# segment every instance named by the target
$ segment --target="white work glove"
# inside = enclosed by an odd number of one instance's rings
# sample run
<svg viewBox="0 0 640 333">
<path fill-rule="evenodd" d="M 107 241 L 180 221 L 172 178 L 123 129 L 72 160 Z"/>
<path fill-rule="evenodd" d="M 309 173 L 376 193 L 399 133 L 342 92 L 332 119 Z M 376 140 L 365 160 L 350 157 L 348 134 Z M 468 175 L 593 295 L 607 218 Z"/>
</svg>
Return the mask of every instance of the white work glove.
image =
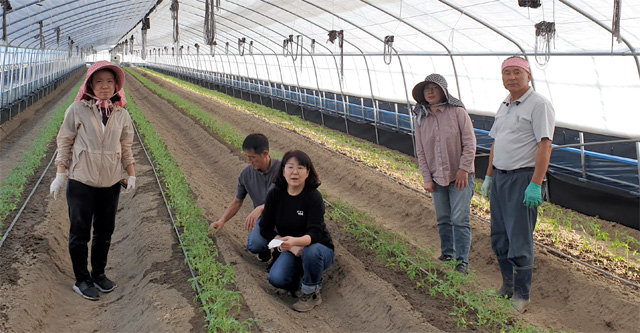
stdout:
<svg viewBox="0 0 640 333">
<path fill-rule="evenodd" d="M 67 185 L 68 177 L 67 173 L 63 173 L 56 173 L 56 177 L 50 186 L 50 195 L 52 194 L 55 200 L 57 199 L 57 195 L 61 192 L 66 185 Z"/>
<path fill-rule="evenodd" d="M 136 177 L 134 176 L 128 176 L 127 183 L 127 188 L 122 192 L 124 193 L 128 193 L 135 189 L 136 186 L 135 185 Z"/>
<path fill-rule="evenodd" d="M 482 185 L 481 190 L 482 195 L 486 198 L 490 198 L 490 193 L 491 188 L 492 176 L 486 175 L 484 181 Z"/>
</svg>

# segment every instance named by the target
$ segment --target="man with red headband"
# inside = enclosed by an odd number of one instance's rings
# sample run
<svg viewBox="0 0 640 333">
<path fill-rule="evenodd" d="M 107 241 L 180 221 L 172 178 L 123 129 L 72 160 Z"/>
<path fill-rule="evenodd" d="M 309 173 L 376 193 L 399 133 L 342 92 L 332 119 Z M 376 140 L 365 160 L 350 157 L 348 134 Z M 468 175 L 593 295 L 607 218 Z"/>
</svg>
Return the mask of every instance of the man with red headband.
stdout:
<svg viewBox="0 0 640 333">
<path fill-rule="evenodd" d="M 534 261 L 533 234 L 537 218 L 537 208 L 542 202 L 541 186 L 549 164 L 555 123 L 555 113 L 550 101 L 530 88 L 531 73 L 528 61 L 519 57 L 511 57 L 502 62 L 502 77 L 503 85 L 510 93 L 500 106 L 489 135 L 494 138 L 490 153 L 488 168 L 482 188 L 483 196 L 490 197 L 491 215 L 491 236 L 492 248 L 497 257 L 504 282 L 498 293 L 502 296 L 509 297 L 514 308 L 519 312 L 525 312 L 529 299 Z"/>
</svg>

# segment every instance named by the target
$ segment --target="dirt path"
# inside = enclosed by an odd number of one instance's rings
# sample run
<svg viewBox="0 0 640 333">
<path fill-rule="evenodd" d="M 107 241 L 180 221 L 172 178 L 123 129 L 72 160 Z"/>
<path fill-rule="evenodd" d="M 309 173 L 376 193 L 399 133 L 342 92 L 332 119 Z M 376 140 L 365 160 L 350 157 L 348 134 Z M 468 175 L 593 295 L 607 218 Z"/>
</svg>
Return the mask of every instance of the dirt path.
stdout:
<svg viewBox="0 0 640 333">
<path fill-rule="evenodd" d="M 103 294 L 98 302 L 84 300 L 71 289 L 74 280 L 67 248 L 68 240 L 68 215 L 65 198 L 54 200 L 48 196 L 48 187 L 55 174 L 55 169 L 50 169 L 0 252 L 0 332 L 98 332 L 170 332 L 203 331 L 204 320 L 188 280 L 190 276 L 184 264 L 184 257 L 177 245 L 176 238 L 150 166 L 139 144 L 134 143 L 138 189 L 133 194 L 121 194 L 116 224 L 106 273 L 119 284 L 111 294 Z M 33 132 L 15 138 L 20 142 L 31 142 L 34 138 Z M 43 166 L 36 174 L 42 174 Z M 46 161 L 51 158 L 52 148 Z"/>
<path fill-rule="evenodd" d="M 295 134 L 263 121 L 252 115 L 240 111 L 146 74 L 151 80 L 195 103 L 221 120 L 239 129 L 241 133 L 262 132 L 270 139 L 272 151 L 282 152 L 292 149 L 303 149 L 313 158 L 323 183 L 321 189 L 327 192 L 331 197 L 349 201 L 361 209 L 371 212 L 376 218 L 377 223 L 397 232 L 411 235 L 417 245 L 439 248 L 439 242 L 432 204 L 427 198 L 373 171 L 325 149 Z M 566 330 L 587 331 L 636 331 L 640 325 L 640 292 L 594 274 L 581 266 L 564 260 L 537 249 L 531 307 L 529 311 L 521 316 L 524 320 L 538 326 Z M 500 279 L 497 264 L 490 248 L 488 224 L 473 220 L 472 225 L 474 236 L 470 258 L 470 268 L 477 271 L 478 280 L 481 288 L 498 288 Z M 236 160 L 219 159 L 218 153 L 205 154 L 195 147 L 208 137 L 209 133 L 202 133 L 178 146 L 181 150 L 194 149 L 190 152 L 197 154 L 204 168 L 213 164 L 212 172 L 202 172 L 201 168 L 186 167 L 187 172 L 203 173 L 210 178 Z M 231 199 L 237 173 L 242 168 L 239 164 L 236 172 L 230 172 L 225 180 L 230 186 L 224 197 L 213 199 L 206 196 L 206 189 L 195 190 L 203 202 L 202 207 L 210 207 L 209 212 L 212 219 L 220 216 L 224 204 Z M 233 234 L 228 229 L 225 237 L 219 237 L 220 243 L 231 242 L 242 253 L 244 233 L 234 229 Z M 181 115 L 171 114 L 171 126 L 163 129 L 169 133 L 184 120 Z M 189 131 L 200 131 L 187 128 L 173 136 L 166 134 L 167 141 L 178 140 Z M 159 119 L 161 111 L 158 105 L 153 113 Z M 193 185 L 197 187 L 204 179 L 198 178 Z M 248 302 L 257 295 L 245 294 Z M 225 254 L 234 256 L 239 254 L 224 252 Z M 351 294 L 341 301 L 349 301 Z M 239 217 L 234 224 L 239 228 Z M 221 186 L 217 183 L 205 187 Z M 211 205 L 214 201 L 218 201 L 217 206 Z M 167 104 L 161 108 L 171 108 Z"/>
<path fill-rule="evenodd" d="M 25 152 L 30 149 L 33 141 L 48 122 L 57 108 L 64 104 L 71 94 L 76 92 L 71 91 L 79 81 L 84 79 L 85 70 L 81 70 L 70 78 L 53 92 L 38 101 L 9 121 L 4 123 L 0 127 L 0 184 L 20 160 Z M 34 138 L 30 140 L 24 138 Z"/>
<path fill-rule="evenodd" d="M 263 263 L 259 264 L 256 258 L 245 250 L 246 234 L 238 220 L 250 212 L 248 203 L 216 239 L 217 246 L 225 261 L 233 265 L 240 291 L 254 316 L 262 321 L 257 324 L 260 330 L 278 332 L 312 331 L 325 332 L 350 331 L 437 331 L 387 282 L 368 271 L 364 265 L 339 243 L 336 247 L 336 262 L 327 273 L 323 285 L 323 303 L 319 308 L 309 313 L 297 313 L 288 307 L 295 300 L 288 296 L 276 296 L 276 289 L 269 285 Z M 192 120 L 159 98 L 149 98 L 151 92 L 130 78 L 129 91 L 138 106 L 154 126 L 186 175 L 201 207 L 210 220 L 217 219 L 234 196 L 239 173 L 246 164 L 242 157 L 211 135 Z"/>
</svg>

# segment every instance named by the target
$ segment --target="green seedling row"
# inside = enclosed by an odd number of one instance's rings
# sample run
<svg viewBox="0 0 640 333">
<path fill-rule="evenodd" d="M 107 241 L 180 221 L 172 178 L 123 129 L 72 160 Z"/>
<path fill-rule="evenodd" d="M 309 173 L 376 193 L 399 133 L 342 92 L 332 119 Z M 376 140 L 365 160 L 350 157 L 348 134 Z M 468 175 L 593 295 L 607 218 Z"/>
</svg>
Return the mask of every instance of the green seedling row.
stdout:
<svg viewBox="0 0 640 333">
<path fill-rule="evenodd" d="M 389 232 L 384 232 L 371 224 L 364 222 L 370 218 L 368 214 L 355 210 L 350 204 L 339 201 L 329 203 L 333 208 L 328 215 L 335 221 L 343 222 L 344 230 L 354 235 L 361 241 L 364 248 L 374 251 L 383 261 L 386 265 L 405 270 L 410 278 L 415 281 L 418 287 L 426 288 L 431 295 L 441 294 L 455 302 L 451 313 L 460 328 L 467 329 L 470 325 L 500 330 L 507 329 L 516 332 L 535 330 L 520 322 L 513 324 L 513 319 L 509 314 L 510 306 L 506 300 L 493 296 L 492 291 L 480 291 L 468 290 L 473 286 L 477 286 L 472 277 L 466 277 L 450 269 L 440 269 L 441 265 L 432 261 L 434 250 L 420 247 L 417 251 L 399 235 Z M 203 112 L 201 116 L 196 119 L 215 118 L 203 111 L 194 109 L 190 111 L 196 113 Z M 163 89 L 156 85 L 157 93 Z M 210 123 L 219 123 L 213 120 L 206 120 Z M 423 269 L 427 270 L 430 274 L 424 274 Z M 168 100 L 176 105 L 175 101 Z M 215 133 L 217 129 L 211 129 Z"/>
<path fill-rule="evenodd" d="M 76 94 L 72 93 L 68 98 L 66 102 L 55 110 L 49 121 L 33 143 L 30 149 L 24 153 L 21 160 L 11 171 L 0 187 L 0 237 L 4 229 L 4 225 L 3 221 L 17 208 L 21 197 L 24 191 L 24 187 L 29 178 L 34 175 L 35 171 L 41 164 L 42 159 L 46 157 L 49 145 L 58 132 L 64 118 L 66 109 L 72 104 Z M 81 81 L 73 88 L 72 92 L 76 92 L 82 83 Z"/>
<path fill-rule="evenodd" d="M 235 277 L 232 267 L 218 262 L 218 253 L 217 248 L 208 234 L 208 223 L 197 206 L 185 176 L 153 127 L 137 107 L 132 97 L 127 94 L 128 103 L 127 107 L 133 120 L 136 124 L 153 159 L 159 176 L 163 181 L 168 197 L 168 205 L 174 211 L 177 225 L 183 227 L 181 239 L 193 268 L 198 272 L 198 276 L 191 280 L 194 289 L 196 280 L 201 288 L 198 296 L 203 303 L 203 310 L 208 313 L 206 317 L 207 327 L 210 332 L 243 332 L 251 330 L 253 319 L 238 321 L 234 315 L 240 312 L 241 293 L 230 289 L 235 288 Z"/>
<path fill-rule="evenodd" d="M 240 148 L 244 139 L 235 128 L 225 123 L 219 121 L 215 118 L 209 116 L 206 112 L 202 111 L 200 107 L 193 103 L 179 96 L 160 87 L 133 70 L 127 69 L 125 70 L 150 89 L 159 96 L 171 102 L 178 108 L 184 111 L 195 118 L 232 146 Z"/>
<path fill-rule="evenodd" d="M 479 290 L 473 271 L 467 276 L 458 273 L 452 268 L 456 263 L 443 264 L 437 263 L 433 258 L 436 251 L 432 248 L 422 247 L 416 247 L 407 242 L 406 237 L 383 229 L 369 222 L 374 220 L 368 213 L 355 209 L 352 204 L 338 199 L 330 201 L 330 208 L 327 215 L 334 221 L 342 225 L 343 230 L 353 235 L 360 243 L 362 247 L 375 253 L 380 260 L 386 265 L 405 272 L 409 278 L 416 283 L 416 287 L 424 290 L 432 296 L 440 295 L 453 301 L 453 308 L 450 314 L 460 329 L 488 329 L 494 331 L 527 332 L 537 332 L 541 329 L 530 326 L 513 318 L 511 307 L 508 300 L 495 296 L 494 290 Z"/>
</svg>

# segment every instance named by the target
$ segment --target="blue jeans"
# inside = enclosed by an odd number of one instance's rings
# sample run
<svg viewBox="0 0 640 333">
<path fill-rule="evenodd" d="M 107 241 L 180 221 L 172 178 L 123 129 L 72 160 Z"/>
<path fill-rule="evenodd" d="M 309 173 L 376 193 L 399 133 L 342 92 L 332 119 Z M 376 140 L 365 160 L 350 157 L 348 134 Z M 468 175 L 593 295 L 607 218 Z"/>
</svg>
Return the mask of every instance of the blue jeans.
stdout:
<svg viewBox="0 0 640 333">
<path fill-rule="evenodd" d="M 469 173 L 468 186 L 460 190 L 456 189 L 454 181 L 447 186 L 441 186 L 436 183 L 432 194 L 438 225 L 438 229 L 441 242 L 441 251 L 443 255 L 451 257 L 457 260 L 468 264 L 468 256 L 471 243 L 470 210 L 470 203 L 473 195 L 474 181 L 473 175 Z"/>
<path fill-rule="evenodd" d="M 256 254 L 268 250 L 268 244 L 270 240 L 264 239 L 260 233 L 260 228 L 261 216 L 256 222 L 254 229 L 248 234 L 247 245 L 246 247 L 249 252 Z"/>
<path fill-rule="evenodd" d="M 333 263 L 334 259 L 334 251 L 323 244 L 315 243 L 304 248 L 301 257 L 297 257 L 290 252 L 282 252 L 271 268 L 269 275 L 269 281 L 274 287 L 294 291 L 300 287 L 303 294 L 310 294 L 321 289 L 322 275 Z M 302 282 L 300 285 L 300 278 L 302 275 Z"/>
</svg>

